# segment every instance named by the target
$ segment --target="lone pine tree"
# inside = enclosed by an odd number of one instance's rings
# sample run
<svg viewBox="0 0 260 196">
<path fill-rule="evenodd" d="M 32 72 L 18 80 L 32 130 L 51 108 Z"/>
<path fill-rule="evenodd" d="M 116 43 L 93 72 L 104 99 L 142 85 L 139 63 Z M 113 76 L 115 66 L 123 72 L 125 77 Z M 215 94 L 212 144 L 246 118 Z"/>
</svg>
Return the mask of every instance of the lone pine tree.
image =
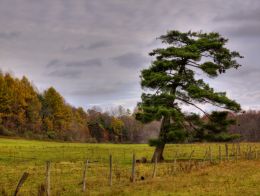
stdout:
<svg viewBox="0 0 260 196">
<path fill-rule="evenodd" d="M 216 92 L 202 79 L 194 76 L 196 73 L 203 74 L 211 78 L 214 78 L 226 72 L 226 70 L 233 68 L 237 69 L 241 65 L 235 60 L 238 58 L 243 58 L 237 51 L 231 51 L 224 46 L 229 41 L 218 33 L 213 32 L 209 33 L 195 32 L 190 31 L 185 33 L 173 30 L 164 35 L 158 37 L 167 47 L 155 49 L 149 55 L 155 57 L 155 60 L 151 63 L 150 67 L 141 71 L 141 87 L 147 91 L 141 95 L 142 101 L 138 104 L 139 110 L 135 118 L 145 123 L 157 120 L 161 120 L 161 126 L 158 139 L 151 140 L 150 145 L 156 146 L 152 161 L 157 157 L 158 162 L 163 160 L 163 151 L 166 143 L 178 142 L 182 142 L 191 137 L 199 139 L 216 140 L 223 138 L 223 140 L 233 139 L 226 132 L 226 127 L 234 122 L 226 119 L 228 110 L 236 112 L 240 111 L 240 105 L 235 101 L 228 98 L 224 92 Z M 203 112 L 207 118 L 207 122 L 203 121 L 197 114 L 184 112 L 180 106 L 184 104 L 189 105 Z M 211 104 L 227 110 L 219 112 L 213 112 L 211 115 L 206 113 L 200 106 L 202 104 Z"/>
</svg>

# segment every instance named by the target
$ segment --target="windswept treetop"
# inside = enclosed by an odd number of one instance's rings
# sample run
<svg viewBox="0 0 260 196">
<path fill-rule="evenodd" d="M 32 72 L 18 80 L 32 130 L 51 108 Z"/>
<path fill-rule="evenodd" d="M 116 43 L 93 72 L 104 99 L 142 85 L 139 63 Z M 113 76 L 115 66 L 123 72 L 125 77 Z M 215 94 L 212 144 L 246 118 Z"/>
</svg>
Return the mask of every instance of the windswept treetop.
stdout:
<svg viewBox="0 0 260 196">
<path fill-rule="evenodd" d="M 155 49 L 148 55 L 156 57 L 149 68 L 142 70 L 141 75 L 141 85 L 143 89 L 147 89 L 148 93 L 142 93 L 142 102 L 138 104 L 140 112 L 135 117 L 144 122 L 149 122 L 155 120 L 162 120 L 162 124 L 161 131 L 157 145 L 163 145 L 168 142 L 173 141 L 178 141 L 186 135 L 187 125 L 197 130 L 201 124 L 195 114 L 187 114 L 181 111 L 180 103 L 188 104 L 201 111 L 205 114 L 209 116 L 199 105 L 204 103 L 211 104 L 218 107 L 237 112 L 241 109 L 239 104 L 235 101 L 228 98 L 225 92 L 217 92 L 200 78 L 194 76 L 197 73 L 206 75 L 212 79 L 226 72 L 226 70 L 233 68 L 237 69 L 240 65 L 236 59 L 242 57 L 237 51 L 231 51 L 224 46 L 229 41 L 218 33 L 187 32 L 183 33 L 178 31 L 170 31 L 165 35 L 158 37 L 167 47 Z"/>
</svg>

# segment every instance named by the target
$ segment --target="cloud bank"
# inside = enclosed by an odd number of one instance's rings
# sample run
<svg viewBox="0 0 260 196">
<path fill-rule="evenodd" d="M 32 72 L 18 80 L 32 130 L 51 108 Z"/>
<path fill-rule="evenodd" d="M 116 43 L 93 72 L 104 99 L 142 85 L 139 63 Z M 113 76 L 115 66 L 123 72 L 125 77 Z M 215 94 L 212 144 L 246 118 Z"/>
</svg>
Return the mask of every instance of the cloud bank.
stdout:
<svg viewBox="0 0 260 196">
<path fill-rule="evenodd" d="M 238 71 L 231 71 L 217 79 L 208 82 L 215 88 L 222 91 L 227 91 L 231 97 L 241 103 L 244 108 L 254 109 L 260 106 L 259 100 L 260 94 L 258 54 L 260 50 L 260 2 L 256 0 L 232 0 L 228 1 L 220 0 L 215 1 L 201 0 L 145 0 L 141 1 L 135 0 L 130 1 L 108 0 L 104 1 L 98 0 L 79 0 L 75 1 L 67 0 L 45 0 L 41 1 L 25 0 L 0 0 L 0 66 L 3 71 L 11 71 L 18 76 L 27 75 L 40 90 L 53 86 L 62 93 L 68 102 L 76 106 L 89 107 L 93 105 L 99 105 L 105 107 L 112 105 L 121 104 L 132 109 L 140 99 L 141 89 L 139 83 L 140 70 L 148 66 L 152 59 L 147 55 L 152 49 L 161 46 L 155 38 L 174 28 L 183 31 L 191 30 L 216 31 L 226 36 L 230 39 L 229 47 L 234 50 L 238 50 L 245 58 L 241 62 L 244 66 Z"/>
</svg>

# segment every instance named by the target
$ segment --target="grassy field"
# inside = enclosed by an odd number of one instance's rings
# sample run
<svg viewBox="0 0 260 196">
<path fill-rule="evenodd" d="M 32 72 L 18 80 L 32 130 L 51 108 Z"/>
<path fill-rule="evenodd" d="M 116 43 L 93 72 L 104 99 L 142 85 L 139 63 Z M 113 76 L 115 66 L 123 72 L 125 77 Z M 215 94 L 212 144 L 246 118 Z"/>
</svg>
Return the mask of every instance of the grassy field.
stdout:
<svg viewBox="0 0 260 196">
<path fill-rule="evenodd" d="M 149 163 L 141 164 L 136 164 L 136 183 L 130 183 L 132 155 L 135 153 L 138 160 L 142 157 L 151 158 L 154 148 L 144 144 L 90 144 L 46 142 L 24 140 L 6 139 L 1 138 L 0 143 L 0 195 L 12 195 L 19 180 L 24 172 L 29 172 L 29 177 L 20 190 L 20 195 L 38 195 L 38 189 L 45 181 L 46 165 L 46 161 L 51 161 L 51 191 L 52 195 L 242 195 L 260 195 L 260 143 L 240 143 L 240 157 L 238 153 L 238 145 L 234 144 L 229 144 L 229 161 L 225 161 L 225 144 L 175 144 L 167 145 L 164 154 L 166 161 L 157 165 L 156 177 L 152 179 L 153 164 Z M 87 171 L 87 190 L 84 194 L 82 191 L 82 179 L 84 164 L 85 160 L 89 160 L 89 165 Z M 109 153 L 113 158 L 113 184 L 111 188 L 108 183 L 109 169 Z M 219 160 L 219 146 L 221 146 L 222 161 Z M 212 160 L 210 161 L 210 150 L 211 148 Z"/>
</svg>

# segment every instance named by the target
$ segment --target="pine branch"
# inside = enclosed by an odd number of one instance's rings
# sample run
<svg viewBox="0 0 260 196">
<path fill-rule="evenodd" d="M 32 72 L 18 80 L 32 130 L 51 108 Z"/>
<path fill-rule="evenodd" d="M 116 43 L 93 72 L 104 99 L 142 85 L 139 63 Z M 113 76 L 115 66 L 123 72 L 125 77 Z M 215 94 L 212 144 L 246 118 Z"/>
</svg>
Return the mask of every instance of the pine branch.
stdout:
<svg viewBox="0 0 260 196">
<path fill-rule="evenodd" d="M 201 65 L 191 60 L 187 60 L 187 62 L 192 63 L 199 67 Z"/>
<path fill-rule="evenodd" d="M 186 65 L 194 67 L 201 69 L 199 66 L 194 65 L 190 64 L 186 64 Z"/>
<path fill-rule="evenodd" d="M 186 65 L 194 67 L 201 69 L 200 64 L 197 63 L 193 61 L 189 60 L 187 60 L 188 63 Z M 191 63 L 191 64 L 190 65 L 190 63 Z"/>
<path fill-rule="evenodd" d="M 175 98 L 177 99 L 188 104 L 193 106 L 202 112 L 209 118 L 210 118 L 210 115 L 205 111 L 193 103 L 181 98 L 177 97 Z"/>
<path fill-rule="evenodd" d="M 205 102 L 217 107 L 222 108 L 220 109 L 225 109 L 231 111 L 233 110 L 226 108 L 228 107 L 224 107 L 217 104 L 209 101 L 205 99 L 202 100 L 205 101 Z"/>
</svg>

